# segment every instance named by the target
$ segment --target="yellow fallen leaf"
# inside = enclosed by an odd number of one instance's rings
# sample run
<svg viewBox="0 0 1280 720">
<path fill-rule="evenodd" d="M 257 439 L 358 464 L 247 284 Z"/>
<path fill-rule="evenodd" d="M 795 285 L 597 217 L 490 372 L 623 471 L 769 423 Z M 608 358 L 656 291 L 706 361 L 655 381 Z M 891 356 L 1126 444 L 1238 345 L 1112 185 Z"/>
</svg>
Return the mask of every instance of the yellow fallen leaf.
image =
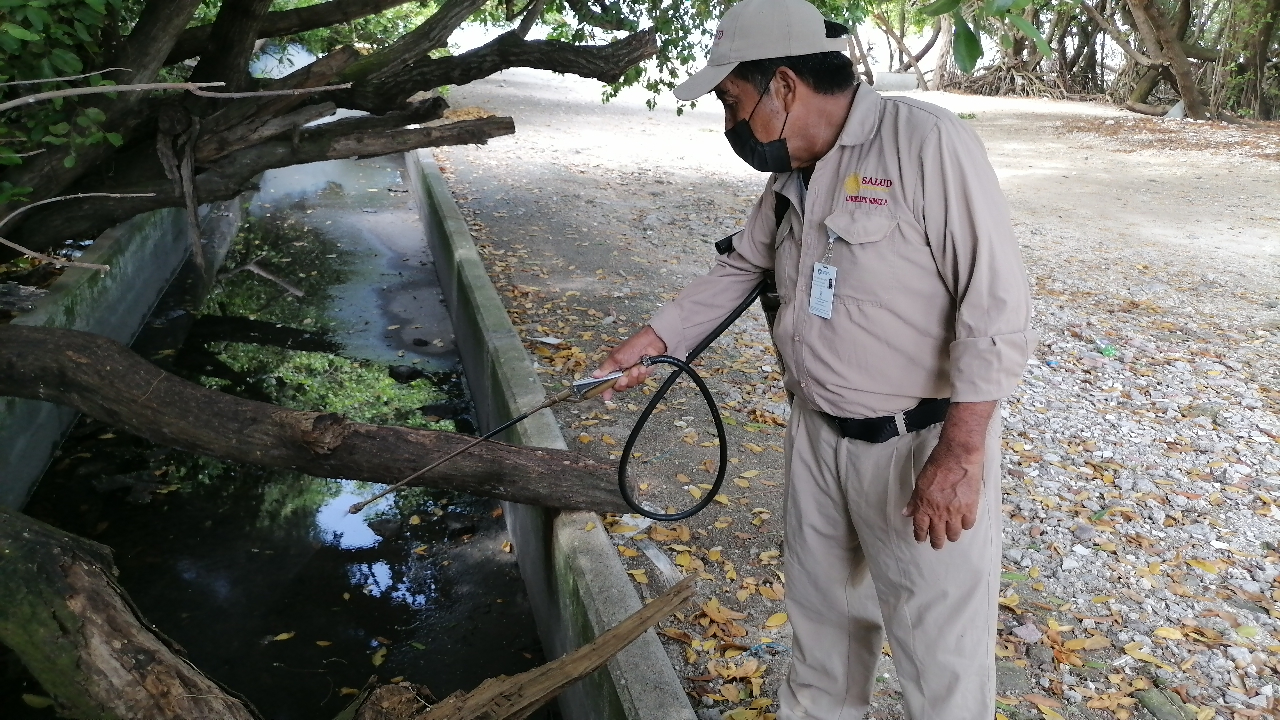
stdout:
<svg viewBox="0 0 1280 720">
<path fill-rule="evenodd" d="M 743 446 L 747 449 L 754 453 L 758 454 L 764 452 L 765 448 L 756 444 L 752 443 L 744 443 Z"/>
<path fill-rule="evenodd" d="M 605 434 L 600 437 L 602 443 L 610 446 L 614 446 L 617 444 L 616 440 L 609 435 Z"/>
<path fill-rule="evenodd" d="M 510 554 L 513 550 L 513 545 L 511 541 L 504 541 L 501 547 L 502 551 Z"/>
<path fill-rule="evenodd" d="M 1038 578 L 1040 575 L 1040 571 L 1038 567 L 1031 567 L 1027 573 L 1030 578 Z"/>
<path fill-rule="evenodd" d="M 1116 599 L 1112 596 L 1096 596 L 1091 600 L 1095 604 L 1105 604 L 1113 601 Z"/>
<path fill-rule="evenodd" d="M 690 552 L 680 551 L 677 555 L 674 561 L 677 566 L 686 568 L 690 565 L 692 558 Z"/>
<path fill-rule="evenodd" d="M 1241 626 L 1236 629 L 1236 633 L 1245 638 L 1255 638 L 1259 633 L 1258 627 L 1248 626 Z"/>
<path fill-rule="evenodd" d="M 702 495 L 702 490 L 695 486 L 690 486 L 687 491 L 696 499 L 700 499 Z"/>
<path fill-rule="evenodd" d="M 290 639 L 297 634 L 294 632 L 285 632 L 274 636 L 273 640 L 278 641 L 282 641 Z"/>
<path fill-rule="evenodd" d="M 740 474 L 741 477 L 746 478 L 751 478 L 755 477 L 760 474 L 758 470 L 749 470 Z"/>
<path fill-rule="evenodd" d="M 426 555 L 428 550 L 428 545 L 423 545 L 413 549 L 413 553 L 421 555 Z"/>
<path fill-rule="evenodd" d="M 380 666 L 385 662 L 387 651 L 387 647 L 381 647 L 372 655 L 371 659 L 372 663 L 375 667 Z"/>
<path fill-rule="evenodd" d="M 588 444 L 592 441 L 592 437 L 585 433 L 581 433 L 578 438 L 578 441 L 583 444 Z"/>
<path fill-rule="evenodd" d="M 1215 575 L 1219 572 L 1218 566 L 1214 563 L 1209 561 L 1198 559 L 1191 559 L 1186 561 L 1188 565 L 1190 565 L 1207 573 Z"/>
<path fill-rule="evenodd" d="M 718 547 L 714 547 L 707 552 L 707 556 L 708 560 L 715 562 L 719 562 L 722 557 L 722 548 Z"/>
<path fill-rule="evenodd" d="M 592 521 L 593 522 L 588 522 L 584 528 L 584 531 L 588 531 L 588 532 L 592 530 L 596 527 L 596 524 Z"/>
<path fill-rule="evenodd" d="M 733 481 L 735 485 L 744 488 L 749 488 L 750 484 L 748 480 L 740 478 L 738 478 Z"/>
<path fill-rule="evenodd" d="M 637 526 L 622 524 L 616 524 L 610 529 L 610 533 L 619 534 L 635 532 L 639 530 Z"/>
<path fill-rule="evenodd" d="M 1139 660 L 1150 663 L 1172 672 L 1175 668 L 1144 651 L 1142 643 L 1139 640 L 1126 645 L 1124 649 L 1127 655 Z"/>
<path fill-rule="evenodd" d="M 645 570 L 630 570 L 626 572 L 631 575 L 636 582 L 642 584 L 647 584 L 649 581 Z"/>
<path fill-rule="evenodd" d="M 1184 638 L 1183 634 L 1178 629 L 1170 627 L 1160 627 L 1153 630 L 1153 635 L 1166 639 L 1179 640 Z"/>
<path fill-rule="evenodd" d="M 417 515 L 412 515 L 409 519 L 409 524 L 416 525 L 421 523 L 421 518 Z"/>
<path fill-rule="evenodd" d="M 998 604 L 1010 608 L 1016 608 L 1021 598 L 1016 594 L 1005 597 L 1000 597 L 998 600 Z"/>
<path fill-rule="evenodd" d="M 734 684 L 726 684 L 721 687 L 721 694 L 730 702 L 738 702 L 741 696 L 739 688 Z"/>
<path fill-rule="evenodd" d="M 1066 720 L 1062 715 L 1052 708 L 1046 707 L 1038 707 L 1046 720 Z"/>
<path fill-rule="evenodd" d="M 730 501 L 728 497 L 722 493 L 715 496 L 715 501 L 725 505 L 730 505 Z"/>
<path fill-rule="evenodd" d="M 327 647 L 333 644 L 331 641 L 320 640 L 315 642 L 316 645 L 322 647 Z"/>
<path fill-rule="evenodd" d="M 639 552 L 629 547 L 623 546 L 619 546 L 618 549 L 621 555 L 625 557 L 637 557 L 639 554 Z"/>
<path fill-rule="evenodd" d="M 788 615 L 784 612 L 772 614 L 763 625 L 764 628 L 775 628 L 780 627 L 787 623 L 788 619 Z"/>
</svg>

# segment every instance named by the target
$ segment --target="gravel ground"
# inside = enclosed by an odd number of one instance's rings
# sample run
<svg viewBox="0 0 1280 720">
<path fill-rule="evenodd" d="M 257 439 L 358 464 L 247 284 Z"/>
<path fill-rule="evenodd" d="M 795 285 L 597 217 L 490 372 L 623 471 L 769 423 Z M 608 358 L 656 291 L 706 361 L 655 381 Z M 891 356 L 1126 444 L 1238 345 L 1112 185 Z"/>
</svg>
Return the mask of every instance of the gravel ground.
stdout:
<svg viewBox="0 0 1280 720">
<path fill-rule="evenodd" d="M 1280 589 L 1280 510 L 1280 385 L 1276 365 L 1280 339 L 1280 130 L 1140 118 L 1100 105 L 925 93 L 923 97 L 967 116 L 983 138 L 1008 196 L 1032 282 L 1041 344 L 1019 391 L 1005 403 L 1005 576 L 999 637 L 1000 713 L 1007 718 L 1272 718 L 1280 688 Z M 450 102 L 515 116 L 519 133 L 483 146 L 438 152 L 501 292 L 549 388 L 585 373 L 712 260 L 710 244 L 738 226 L 764 181 L 729 152 L 716 108 L 705 104 L 678 116 L 668 107 L 649 112 L 640 93 L 601 106 L 596 83 L 519 69 L 452 91 Z M 732 475 L 720 503 L 683 525 L 646 526 L 632 518 L 606 520 L 642 595 L 661 591 L 671 564 L 699 574 L 698 609 L 665 626 L 667 650 L 702 716 L 765 720 L 788 661 L 781 534 L 782 435 L 788 410 L 762 316 L 754 309 L 709 352 L 702 367 L 728 421 Z M 581 450 L 602 459 L 618 457 L 639 399 L 625 396 L 612 404 L 561 409 L 557 417 Z M 887 653 L 871 718 L 904 718 Z M 690 467 L 704 450 L 692 442 L 685 450 Z"/>
</svg>

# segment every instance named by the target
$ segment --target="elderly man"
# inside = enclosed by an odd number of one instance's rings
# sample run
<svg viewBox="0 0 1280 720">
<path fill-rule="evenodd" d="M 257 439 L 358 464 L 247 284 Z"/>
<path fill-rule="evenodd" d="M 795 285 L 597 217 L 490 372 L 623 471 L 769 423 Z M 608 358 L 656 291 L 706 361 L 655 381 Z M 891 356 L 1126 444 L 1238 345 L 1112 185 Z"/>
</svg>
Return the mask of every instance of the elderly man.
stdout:
<svg viewBox="0 0 1280 720">
<path fill-rule="evenodd" d="M 643 355 L 684 355 L 769 273 L 775 274 L 780 304 L 772 330 L 794 401 L 786 441 L 785 559 L 788 578 L 787 606 L 794 633 L 793 663 L 781 692 L 779 720 L 855 720 L 868 709 L 886 630 L 910 717 L 916 720 L 990 720 L 995 689 L 994 647 L 1001 538 L 999 400 L 1014 390 L 1034 344 L 1027 281 L 997 178 L 976 135 L 950 112 L 915 99 L 885 97 L 861 85 L 846 54 L 845 27 L 828 21 L 805 0 L 742 0 L 723 16 L 706 66 L 675 90 L 686 101 L 713 91 L 724 107 L 726 134 L 734 151 L 754 168 L 773 173 L 741 232 L 721 244 L 715 267 L 654 316 L 648 326 L 616 347 L 597 374 L 631 367 L 617 387 L 621 391 L 644 380 Z"/>
</svg>

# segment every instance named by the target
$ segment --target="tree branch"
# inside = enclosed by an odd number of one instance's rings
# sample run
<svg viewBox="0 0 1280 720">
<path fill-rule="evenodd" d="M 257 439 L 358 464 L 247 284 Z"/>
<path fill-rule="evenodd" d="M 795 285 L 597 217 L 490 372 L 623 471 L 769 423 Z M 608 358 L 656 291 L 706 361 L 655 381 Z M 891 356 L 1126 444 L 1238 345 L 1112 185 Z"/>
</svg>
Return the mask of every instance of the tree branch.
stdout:
<svg viewBox="0 0 1280 720">
<path fill-rule="evenodd" d="M 431 51 L 444 46 L 454 31 L 469 17 L 483 6 L 487 0 L 446 0 L 430 18 L 388 47 L 356 62 L 343 75 L 343 80 L 356 81 L 375 80 L 393 75 L 427 57 Z"/>
<path fill-rule="evenodd" d="M 923 73 L 916 59 L 899 34 L 893 29 L 888 21 L 882 14 L 876 13 L 873 17 L 885 32 L 892 39 L 915 72 L 918 80 L 918 87 L 923 90 L 928 88 L 927 82 Z"/>
<path fill-rule="evenodd" d="M 393 482 L 470 441 L 468 436 L 452 433 L 353 423 L 335 414 L 295 411 L 210 390 L 167 373 L 113 340 L 85 332 L 9 325 L 0 326 L 0 395 L 47 401 L 72 407 L 102 422 L 163 445 L 236 462 L 296 470 L 317 477 L 336 477 L 379 483 Z M 610 468 L 568 451 L 517 447 L 491 441 L 482 452 L 465 454 L 420 480 L 422 484 L 529 504 L 601 511 L 626 511 Z"/>
<path fill-rule="evenodd" d="M 549 40 L 525 40 L 514 32 L 505 33 L 485 45 L 460 55 L 422 61 L 389 78 L 359 84 L 344 96 L 344 105 L 373 112 L 383 112 L 398 107 L 409 97 L 418 91 L 448 85 L 462 85 L 510 67 L 529 67 L 592 78 L 608 83 L 618 81 L 629 68 L 655 55 L 658 49 L 655 29 L 646 29 L 606 45 L 584 46 Z"/>
<path fill-rule="evenodd" d="M 122 43 L 111 59 L 111 63 L 130 69 L 128 74 L 119 80 L 124 84 L 150 83 L 156 78 L 174 44 L 200 5 L 202 0 L 148 0 L 130 34 Z"/>
<path fill-rule="evenodd" d="M 258 174 L 270 169 L 325 160 L 377 156 L 426 147 L 465 144 L 484 144 L 489 138 L 514 133 L 514 123 L 510 117 L 492 117 L 427 127 L 387 130 L 380 117 L 351 119 L 305 129 L 292 139 L 272 140 L 237 151 L 219 160 L 194 179 L 197 203 L 201 204 L 234 198 Z M 120 174 L 99 179 L 104 186 L 154 193 L 154 197 L 95 203 L 91 198 L 77 214 L 41 212 L 28 219 L 20 229 L 20 240 L 29 246 L 46 247 L 67 238 L 93 236 L 122 221 L 140 213 L 161 208 L 183 206 L 183 199 L 152 156 L 148 163 L 122 168 Z"/>
<path fill-rule="evenodd" d="M 255 39 L 285 36 L 340 24 L 379 13 L 394 7 L 405 4 L 412 0 L 329 0 L 314 5 L 282 11 L 268 12 L 257 29 Z M 177 40 L 163 64 L 172 65 L 202 54 L 210 48 L 212 23 L 185 29 Z"/>
<path fill-rule="evenodd" d="M 1086 0 L 1080 0 L 1080 5 L 1086 12 L 1112 39 L 1130 58 L 1140 65 L 1147 66 L 1156 66 L 1164 64 L 1137 51 L 1124 35 L 1120 32 Z"/>
<path fill-rule="evenodd" d="M 312 93 L 348 89 L 351 84 L 346 84 L 316 88 L 221 93 L 208 91 L 203 88 L 224 86 L 224 82 L 200 82 L 196 83 L 149 83 L 133 85 L 123 85 L 70 88 L 31 94 L 0 104 L 0 112 L 10 109 L 56 98 L 122 92 L 132 92 L 174 90 L 185 90 L 202 97 L 231 99 L 262 97 L 304 95 Z"/>
</svg>

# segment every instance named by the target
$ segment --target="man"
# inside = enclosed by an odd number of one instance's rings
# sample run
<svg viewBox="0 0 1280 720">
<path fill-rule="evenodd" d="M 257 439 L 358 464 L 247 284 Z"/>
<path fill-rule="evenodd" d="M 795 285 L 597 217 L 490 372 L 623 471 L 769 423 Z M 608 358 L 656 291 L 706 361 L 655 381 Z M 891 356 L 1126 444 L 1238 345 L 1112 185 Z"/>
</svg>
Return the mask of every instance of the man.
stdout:
<svg viewBox="0 0 1280 720">
<path fill-rule="evenodd" d="M 756 169 L 774 172 L 741 231 L 710 271 L 654 316 L 647 327 L 615 348 L 596 375 L 631 367 L 616 387 L 621 391 L 642 381 L 647 370 L 634 365 L 645 355 L 684 355 L 771 271 L 782 302 L 772 329 L 794 400 L 786 441 L 785 542 L 789 616 L 794 632 L 793 664 L 780 693 L 779 720 L 855 720 L 867 711 L 886 629 L 910 718 L 917 720 L 990 720 L 995 688 L 994 643 L 1001 539 L 998 401 L 1015 389 L 1034 343 L 1027 283 L 1003 195 L 978 137 L 949 111 L 908 98 L 886 98 L 857 83 L 840 27 L 803 0 L 743 0 L 724 14 L 706 67 L 675 90 L 686 101 L 713 91 L 724 106 L 727 135 L 736 152 Z"/>
</svg>

